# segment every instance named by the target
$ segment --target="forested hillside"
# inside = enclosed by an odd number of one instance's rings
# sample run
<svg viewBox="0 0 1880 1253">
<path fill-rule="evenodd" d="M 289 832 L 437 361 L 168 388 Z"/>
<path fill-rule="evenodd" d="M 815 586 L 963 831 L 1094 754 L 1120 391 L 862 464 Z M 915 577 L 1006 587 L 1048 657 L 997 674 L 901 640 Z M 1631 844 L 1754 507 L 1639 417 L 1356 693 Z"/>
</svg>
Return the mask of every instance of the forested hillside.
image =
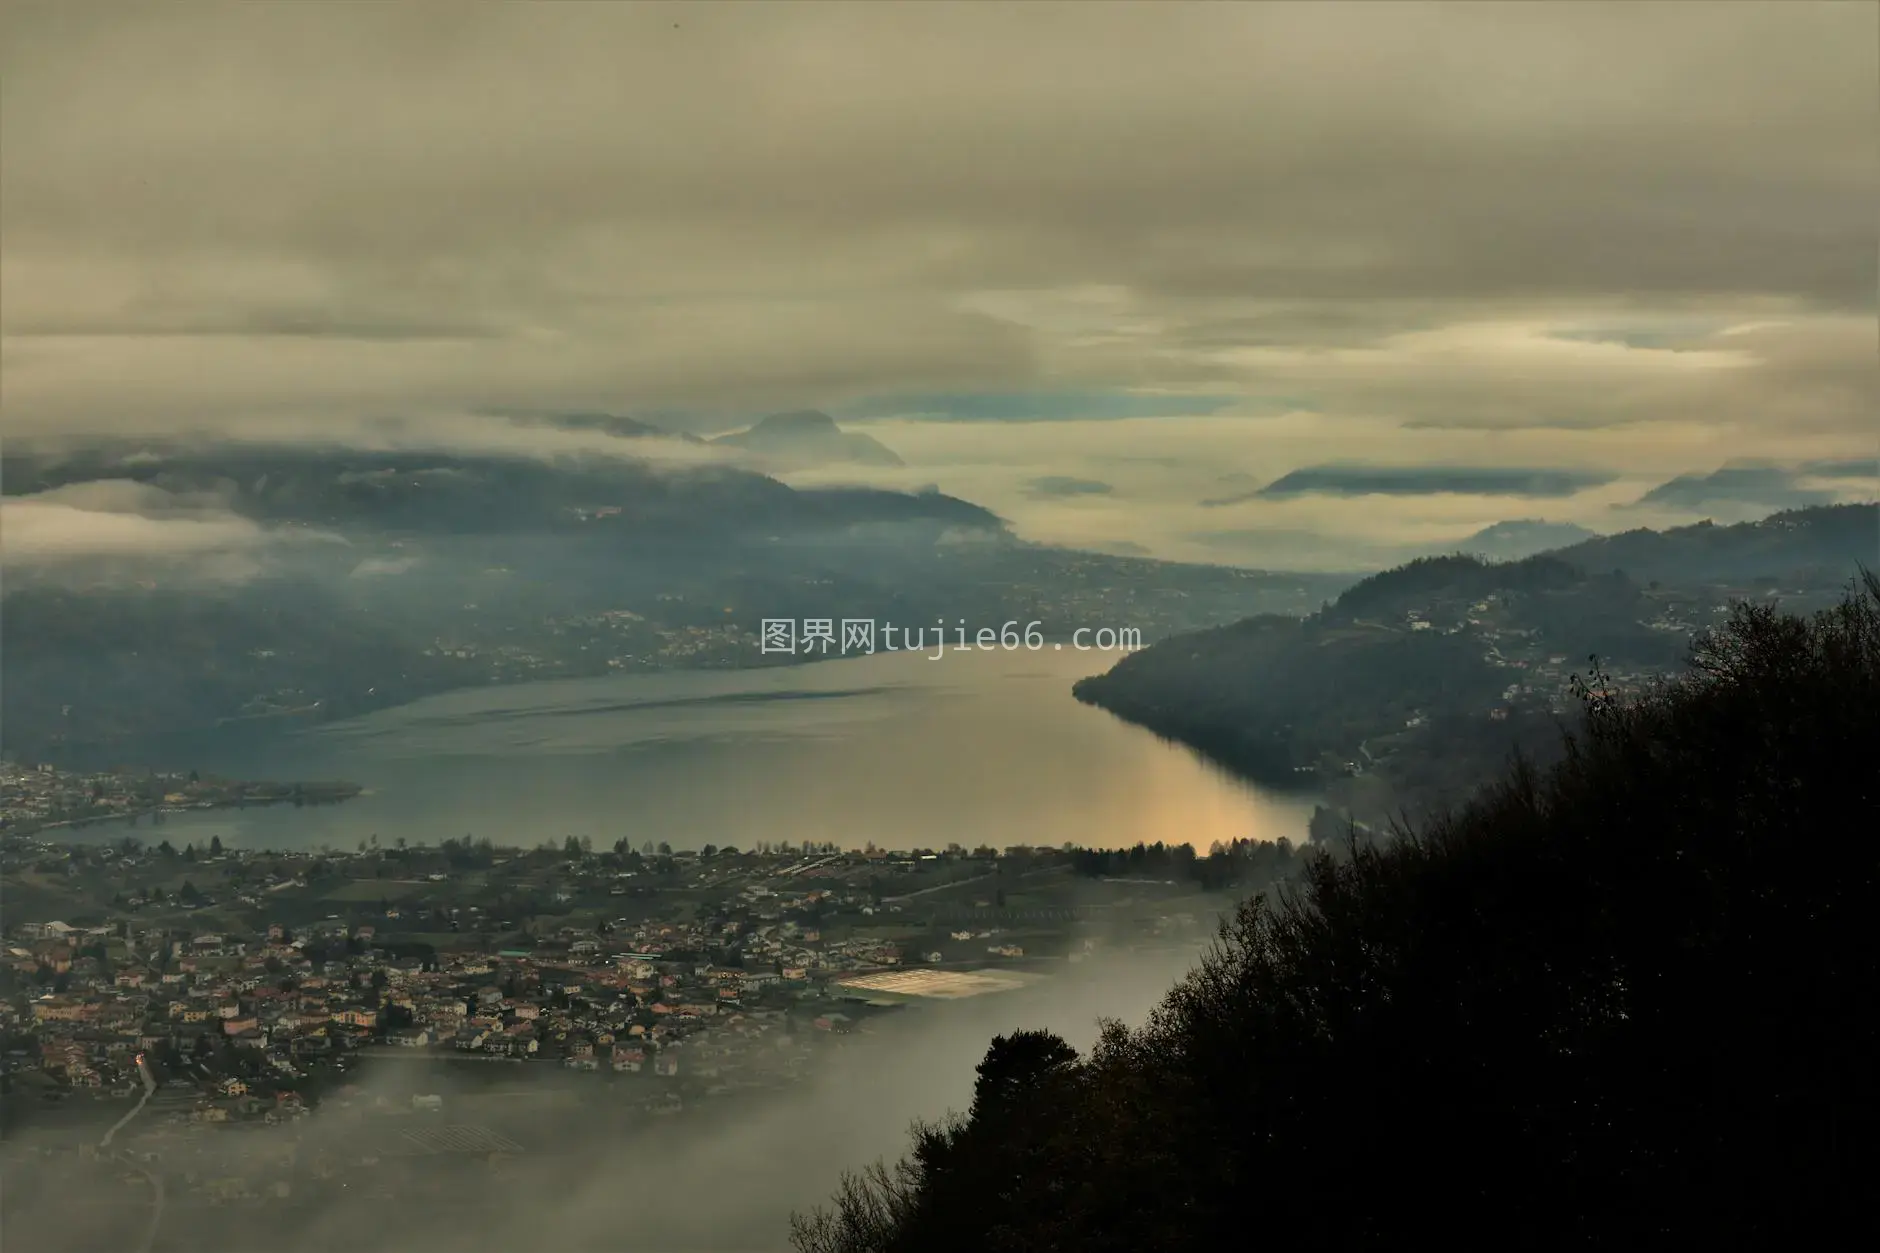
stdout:
<svg viewBox="0 0 1880 1253">
<path fill-rule="evenodd" d="M 1880 953 L 1870 935 L 1880 858 L 1880 581 L 1869 575 L 1842 606 L 1809 619 L 1754 605 L 1698 644 L 1684 676 L 1639 698 L 1617 699 L 1595 677 L 1558 766 L 1514 769 L 1464 810 L 1338 859 L 1313 854 L 1296 897 L 1246 902 L 1203 963 L 1138 1030 L 1111 1024 L 1087 1058 L 1050 1034 L 1026 1031 L 992 1042 L 967 1113 L 919 1130 L 906 1160 L 848 1180 L 832 1208 L 796 1222 L 802 1253 L 1209 1251 L 1270 1239 L 1315 1248 L 1803 1247 L 1830 1233 L 1859 1245 L 1877 1235 L 1867 1166 L 1877 1114 L 1873 1058 L 1880 1053 Z"/>
<path fill-rule="evenodd" d="M 1805 610 L 1831 604 L 1858 567 L 1880 556 L 1880 507 L 1866 505 L 1797 510 L 1748 525 L 1633 532 L 1514 562 L 1496 563 L 1465 555 L 1425 558 L 1370 576 L 1306 619 L 1264 617 L 1165 640 L 1076 685 L 1077 697 L 1208 755 L 1229 769 L 1274 785 L 1298 780 L 1345 794 L 1362 815 L 1377 820 L 1401 810 L 1426 813 L 1460 800 L 1516 748 L 1545 759 L 1557 743 L 1571 677 L 1594 655 L 1626 690 L 1677 669 L 1696 632 L 1722 624 L 1731 603 L 1755 598 Z"/>
</svg>

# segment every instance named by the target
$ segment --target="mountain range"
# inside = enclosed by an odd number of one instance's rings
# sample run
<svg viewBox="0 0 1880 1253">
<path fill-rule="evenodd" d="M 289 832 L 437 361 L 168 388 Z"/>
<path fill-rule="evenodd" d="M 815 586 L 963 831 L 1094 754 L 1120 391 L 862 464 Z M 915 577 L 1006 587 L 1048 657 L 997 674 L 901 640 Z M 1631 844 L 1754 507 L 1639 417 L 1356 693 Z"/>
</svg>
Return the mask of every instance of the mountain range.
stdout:
<svg viewBox="0 0 1880 1253">
<path fill-rule="evenodd" d="M 11 450 L 0 470 L 0 490 L 13 499 L 103 482 L 137 483 L 180 501 L 215 501 L 230 512 L 258 523 L 328 527 L 348 531 L 465 534 L 563 530 L 597 521 L 609 534 L 684 541 L 784 532 L 825 532 L 865 524 L 921 522 L 1002 532 L 1005 524 L 987 509 L 936 492 L 910 493 L 861 488 L 797 489 L 752 470 L 719 464 L 671 464 L 600 454 L 566 455 L 552 459 L 415 450 L 385 451 L 234 444 L 115 444 L 68 451 Z M 609 432 L 632 418 L 588 419 Z M 697 439 L 643 430 L 643 437 Z"/>
<path fill-rule="evenodd" d="M 1076 685 L 1077 697 L 1197 750 L 1236 772 L 1277 784 L 1354 770 L 1376 749 L 1400 749 L 1392 766 L 1376 768 L 1385 788 L 1374 792 L 1371 820 L 1388 820 L 1395 806 L 1453 802 L 1456 788 L 1485 776 L 1512 747 L 1536 752 L 1559 743 L 1552 709 L 1567 695 L 1568 667 L 1596 655 L 1600 665 L 1633 677 L 1670 672 L 1682 662 L 1694 632 L 1722 624 L 1732 601 L 1825 607 L 1880 556 L 1880 505 L 1837 505 L 1789 511 L 1750 524 L 1693 526 L 1592 538 L 1512 563 L 1461 554 L 1420 559 L 1359 581 L 1316 613 L 1301 619 L 1266 616 L 1163 640 Z M 1511 691 L 1532 704 L 1527 713 L 1509 708 Z"/>
<path fill-rule="evenodd" d="M 1500 521 L 1482 529 L 1457 545 L 1443 548 L 1442 552 L 1459 552 L 1497 561 L 1517 560 L 1598 537 L 1596 532 L 1576 524 L 1529 519 Z"/>
<path fill-rule="evenodd" d="M 763 619 L 864 618 L 895 622 L 1040 622 L 1048 632 L 1096 621 L 1134 625 L 1150 638 L 1259 612 L 1302 612 L 1350 580 L 1106 556 L 1021 543 L 992 511 L 934 490 L 799 489 L 742 466 L 579 453 L 557 457 L 253 445 L 122 443 L 81 449 L 11 449 L 0 471 L 8 508 L 7 584 L 0 605 L 6 748 L 31 757 L 92 750 L 144 761 L 164 737 L 236 723 L 257 729 L 280 717 L 338 718 L 459 686 L 534 678 L 589 677 L 625 669 L 777 664 L 797 658 L 759 656 L 753 642 Z M 670 432 L 607 414 L 530 420 L 630 440 L 688 441 Z"/>
</svg>

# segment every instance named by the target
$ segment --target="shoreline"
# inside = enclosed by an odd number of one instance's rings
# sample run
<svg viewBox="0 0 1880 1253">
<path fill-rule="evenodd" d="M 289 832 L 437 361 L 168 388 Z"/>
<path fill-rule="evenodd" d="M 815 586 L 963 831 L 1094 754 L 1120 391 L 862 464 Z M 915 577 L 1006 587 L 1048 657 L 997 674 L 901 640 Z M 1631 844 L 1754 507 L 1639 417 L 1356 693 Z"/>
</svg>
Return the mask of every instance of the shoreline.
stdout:
<svg viewBox="0 0 1880 1253">
<path fill-rule="evenodd" d="M 48 832 L 73 831 L 118 823 L 134 828 L 143 819 L 151 819 L 151 827 L 161 827 L 169 816 L 286 805 L 300 808 L 312 805 L 337 805 L 365 794 L 364 786 L 349 782 L 327 781 L 285 784 L 268 783 L 232 785 L 239 791 L 233 796 L 182 803 L 160 802 L 137 808 L 83 816 L 47 820 L 29 819 L 0 823 L 0 837 L 32 838 Z"/>
</svg>

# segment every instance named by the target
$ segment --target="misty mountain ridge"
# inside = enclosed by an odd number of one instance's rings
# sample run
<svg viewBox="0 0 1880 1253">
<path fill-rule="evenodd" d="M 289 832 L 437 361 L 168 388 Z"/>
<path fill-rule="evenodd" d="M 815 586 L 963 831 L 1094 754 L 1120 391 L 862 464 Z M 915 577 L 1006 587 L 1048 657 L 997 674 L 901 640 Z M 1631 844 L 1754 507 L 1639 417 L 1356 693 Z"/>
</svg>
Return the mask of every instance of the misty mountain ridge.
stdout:
<svg viewBox="0 0 1880 1253">
<path fill-rule="evenodd" d="M 1850 505 L 1798 510 L 1735 526 L 1702 525 L 1597 538 L 1513 562 L 1491 562 L 1467 553 L 1422 558 L 1361 580 L 1309 618 L 1260 617 L 1160 641 L 1075 686 L 1078 698 L 1189 746 L 1235 771 L 1274 784 L 1350 761 L 1378 736 L 1413 739 L 1393 787 L 1431 804 L 1481 773 L 1477 750 L 1492 764 L 1529 726 L 1486 718 L 1497 706 L 1510 719 L 1508 690 L 1534 685 L 1543 744 L 1551 732 L 1544 701 L 1565 688 L 1567 660 L 1594 655 L 1631 673 L 1661 673 L 1679 664 L 1695 628 L 1731 597 L 1799 589 L 1819 598 L 1873 565 L 1880 539 L 1880 505 Z"/>
<path fill-rule="evenodd" d="M 1660 484 L 1643 495 L 1632 507 L 1666 507 L 1692 511 L 1734 507 L 1738 509 L 1794 509 L 1849 501 L 1849 492 L 1861 492 L 1868 501 L 1880 487 L 1880 467 L 1871 459 L 1848 458 L 1810 461 L 1792 464 L 1753 459 L 1735 459 L 1711 473 L 1686 473 Z"/>
<path fill-rule="evenodd" d="M 307 709 L 328 720 L 466 685 L 649 669 L 771 664 L 793 660 L 751 655 L 760 621 L 775 618 L 1035 620 L 1067 630 L 1094 594 L 1110 619 L 1158 635 L 1266 611 L 1305 612 L 1335 580 L 1104 557 L 1020 543 L 990 510 L 936 491 L 904 492 L 862 487 L 797 488 L 733 464 L 670 464 L 588 452 L 553 457 L 240 444 L 117 444 L 56 452 L 28 449 L 0 465 L 9 507 L 8 578 L 3 601 L 8 744 L 37 752 L 59 745 L 95 745 Z M 80 547 L 95 535 L 116 546 Z"/>
<path fill-rule="evenodd" d="M 1432 547 L 1427 556 L 1465 554 L 1493 562 L 1518 562 L 1547 552 L 1586 570 L 1622 569 L 1636 577 L 1666 581 L 1762 578 L 1823 565 L 1841 566 L 1851 557 L 1859 559 L 1865 539 L 1867 560 L 1880 559 L 1880 532 L 1873 523 L 1876 505 L 1819 502 L 1724 526 L 1711 520 L 1660 530 L 1642 527 L 1607 536 L 1574 523 L 1527 519 L 1495 522 L 1459 543 Z"/>
<path fill-rule="evenodd" d="M 1872 567 L 1880 558 L 1880 504 L 1856 503 L 1818 505 L 1781 511 L 1758 520 L 1722 526 L 1708 520 L 1660 531 L 1644 528 L 1588 539 L 1553 551 L 1554 555 L 1586 570 L 1622 570 L 1635 579 L 1673 583 L 1744 581 L 1819 570 L 1838 578 L 1851 576 L 1857 563 Z"/>
<path fill-rule="evenodd" d="M 1517 519 L 1497 522 L 1478 531 L 1458 544 L 1431 551 L 1433 556 L 1439 552 L 1460 552 L 1498 561 L 1518 560 L 1587 540 L 1597 538 L 1599 533 L 1577 524 L 1536 519 Z"/>
<path fill-rule="evenodd" d="M 591 431 L 622 439 L 668 439 L 694 445 L 702 445 L 708 442 L 691 432 L 674 430 L 641 418 L 603 413 L 568 413 L 529 417 L 510 417 L 511 421 L 520 426 L 542 426 L 571 431 Z"/>
<path fill-rule="evenodd" d="M 748 452 L 781 468 L 801 469 L 840 464 L 896 468 L 904 464 L 899 456 L 868 434 L 843 431 L 831 416 L 820 411 L 808 410 L 769 415 L 744 431 L 718 436 L 710 442 Z"/>
<path fill-rule="evenodd" d="M 697 539 L 757 532 L 823 531 L 858 525 L 926 520 L 949 527 L 1005 531 L 1003 522 L 988 510 L 948 495 L 863 488 L 794 488 L 749 469 L 726 465 L 668 464 L 600 454 L 567 454 L 552 458 L 414 450 L 388 451 L 229 443 L 211 446 L 99 445 L 71 451 L 11 453 L 0 467 L 0 485 L 9 499 L 106 482 L 131 482 L 181 498 L 216 500 L 230 512 L 259 523 L 327 526 L 333 529 L 458 534 L 552 530 L 597 520 L 607 531 Z M 623 422 L 646 428 L 638 437 L 688 439 L 630 420 L 601 414 L 551 420 L 565 429 L 624 430 Z"/>
</svg>

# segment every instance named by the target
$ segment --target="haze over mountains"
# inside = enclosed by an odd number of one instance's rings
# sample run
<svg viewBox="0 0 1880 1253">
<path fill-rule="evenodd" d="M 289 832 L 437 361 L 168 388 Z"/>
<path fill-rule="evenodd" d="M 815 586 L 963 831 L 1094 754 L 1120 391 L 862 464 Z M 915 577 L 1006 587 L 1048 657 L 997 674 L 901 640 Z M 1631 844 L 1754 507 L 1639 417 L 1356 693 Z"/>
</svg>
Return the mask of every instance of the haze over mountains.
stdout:
<svg viewBox="0 0 1880 1253">
<path fill-rule="evenodd" d="M 1535 519 L 1520 519 L 1494 523 L 1453 547 L 1453 551 L 1478 555 L 1494 561 L 1516 560 L 1597 537 L 1597 533 L 1575 523 L 1552 523 Z"/>
<path fill-rule="evenodd" d="M 463 684 L 644 669 L 779 664 L 757 644 L 762 621 L 852 618 L 904 624 L 969 621 L 973 629 L 1036 621 L 1049 632 L 1120 623 L 1150 638 L 1262 611 L 1301 612 L 1348 580 L 1108 557 L 1025 543 L 991 510 L 943 493 L 850 486 L 798 487 L 709 455 L 710 447 L 628 418 L 580 416 L 535 420 L 526 429 L 599 435 L 617 446 L 704 451 L 707 460 L 628 457 L 614 447 L 550 455 L 217 442 L 131 441 L 54 449 L 11 449 L 3 469 L 6 511 L 6 746 L 21 752 L 108 745 L 146 734 L 247 722 L 257 727 L 341 717 Z M 784 431 L 834 427 L 785 421 Z"/>
<path fill-rule="evenodd" d="M 55 1091 L 34 1118 L 139 1100 L 133 1048 L 174 1054 L 178 1122 L 139 1122 L 137 1159 L 0 1144 L 0 1158 L 34 1157 L 27 1244 L 80 1253 L 94 1215 L 158 1222 L 146 1252 L 395 1247 L 781 1247 L 785 1198 L 882 1151 L 877 1123 L 973 1096 L 979 1124 L 925 1138 L 908 1239 L 883 1222 L 805 1253 L 1213 1253 L 1258 1235 L 1305 1248 L 1811 1245 L 1814 1222 L 1871 1225 L 1872 1015 L 1873 794 L 1880 588 L 1816 629 L 1777 614 L 1828 607 L 1880 552 L 1875 115 L 1880 6 L 1813 0 L 1617 4 L 755 5 L 84 4 L 7 0 L 0 22 L 0 755 L 74 770 L 7 772 L 0 861 L 32 878 L 34 922 L 97 928 L 83 938 L 7 927 L 0 963 L 0 1098 L 21 1065 Z M 1036 1037 L 937 1056 L 911 1007 L 890 1068 L 856 1065 L 766 1122 L 688 1049 L 752 1025 L 723 1010 L 721 974 L 816 1039 L 851 967 L 1073 962 L 1081 1021 L 1148 1006 L 1120 953 L 1276 882 L 1185 874 L 1220 853 L 1310 874 L 1320 913 L 1252 913 L 1241 947 L 1137 1034 L 1105 1028 L 1088 1064 Z M 429 1195 L 335 1107 L 308 1137 L 352 1154 L 345 1176 L 263 1175 L 241 1203 L 170 1145 L 205 1144 L 236 1173 L 295 1135 L 257 1107 L 304 1036 L 316 1105 L 348 1040 L 524 1091 L 546 1072 L 580 1099 L 526 1126 L 535 1161 L 472 1160 Z M 153 767 L 240 771 L 357 779 L 345 819 L 375 851 L 284 865 L 36 823 L 145 817 L 79 768 L 128 766 L 152 817 L 180 804 Z M 840 659 L 815 673 L 705 674 L 817 660 L 833 625 L 1141 634 L 1129 657 L 873 659 L 932 679 L 894 711 Z M 1605 766 L 1538 790 L 1519 776 L 1488 817 L 1440 825 L 1520 748 L 1541 764 L 1565 755 L 1561 727 L 1671 676 L 1746 604 L 1684 706 L 1609 717 Z M 746 853 L 715 887 L 634 836 L 664 808 L 659 841 L 822 840 L 860 846 L 837 880 Z M 947 827 L 998 852 L 905 858 L 907 875 L 984 869 L 999 882 L 889 905 L 876 854 Z M 1107 854 L 1008 885 L 1015 849 L 1100 811 Z M 685 1066 L 599 1074 L 630 1017 Z M 442 839 L 555 840 L 541 859 L 378 847 Z M 508 1066 L 458 1065 L 458 1041 L 540 1050 Z M 423 1057 L 390 1036 L 404 1011 L 437 1030 Z M 1400 816 L 1438 825 L 1373 857 Z M 1089 949 L 1086 903 L 1125 910 Z M 650 974 L 631 963 L 691 927 Z M 960 697 L 974 661 L 995 701 Z"/>
<path fill-rule="evenodd" d="M 1002 521 L 985 509 L 941 494 L 862 489 L 796 489 L 733 463 L 671 463 L 626 456 L 579 452 L 547 457 L 360 448 L 139 442 L 39 454 L 29 449 L 14 451 L 0 470 L 9 499 L 76 508 L 103 502 L 96 484 L 135 484 L 149 501 L 196 502 L 262 525 L 338 528 L 341 532 L 469 533 L 563 531 L 578 523 L 598 522 L 604 531 L 643 542 L 697 543 L 779 533 L 830 532 L 874 523 L 919 522 L 1003 531 Z M 630 418 L 559 419 L 564 430 L 602 426 L 617 437 Z M 685 439 L 643 426 L 626 437 L 637 440 Z"/>
<path fill-rule="evenodd" d="M 1791 611 L 1831 606 L 1880 556 L 1880 504 L 1820 507 L 1779 513 L 1753 523 L 1629 531 L 1502 563 L 1460 554 L 1423 558 L 1364 579 L 1304 620 L 1267 616 L 1162 641 L 1077 684 L 1077 697 L 1190 746 L 1242 774 L 1279 783 L 1302 773 L 1326 781 L 1344 808 L 1381 827 L 1401 812 L 1430 813 L 1460 801 L 1516 747 L 1543 760 L 1556 753 L 1572 675 L 1596 664 L 1633 691 L 1680 668 L 1695 637 L 1723 627 L 1736 601 L 1775 599 Z"/>
<path fill-rule="evenodd" d="M 1045 622 L 1052 631 L 1111 621 L 1143 630 L 1145 641 L 1265 613 L 1304 614 L 1357 576 L 1285 574 L 1166 563 L 1027 544 L 992 510 L 938 491 L 791 484 L 715 455 L 717 445 L 637 419 L 592 412 L 515 420 L 521 428 L 607 441 L 559 454 L 147 440 L 12 450 L 0 472 L 7 507 L 6 659 L 10 744 L 104 743 L 166 722 L 201 727 L 243 718 L 336 717 L 476 680 L 585 673 L 594 666 L 776 663 L 751 649 L 760 619 L 836 616 L 908 621 Z M 1516 561 L 1545 551 L 1588 573 L 1620 569 L 1637 582 L 1736 579 L 1816 567 L 1841 571 L 1872 535 L 1859 509 L 1798 513 L 1795 523 L 1632 530 L 1604 537 L 1576 524 L 1513 519 L 1420 551 Z M 880 468 L 893 453 L 819 415 L 783 414 L 744 433 L 799 458 L 845 455 L 856 468 Z M 1030 490 L 1073 502 L 1111 499 L 1111 484 L 1062 476 L 1034 482 Z M 536 658 L 530 665 L 464 661 L 501 641 Z"/>
<path fill-rule="evenodd" d="M 746 430 L 716 437 L 713 443 L 750 452 L 778 468 L 797 469 L 836 464 L 871 466 L 900 466 L 904 462 L 888 448 L 869 435 L 843 431 L 829 415 L 814 410 L 770 415 Z"/>
</svg>

